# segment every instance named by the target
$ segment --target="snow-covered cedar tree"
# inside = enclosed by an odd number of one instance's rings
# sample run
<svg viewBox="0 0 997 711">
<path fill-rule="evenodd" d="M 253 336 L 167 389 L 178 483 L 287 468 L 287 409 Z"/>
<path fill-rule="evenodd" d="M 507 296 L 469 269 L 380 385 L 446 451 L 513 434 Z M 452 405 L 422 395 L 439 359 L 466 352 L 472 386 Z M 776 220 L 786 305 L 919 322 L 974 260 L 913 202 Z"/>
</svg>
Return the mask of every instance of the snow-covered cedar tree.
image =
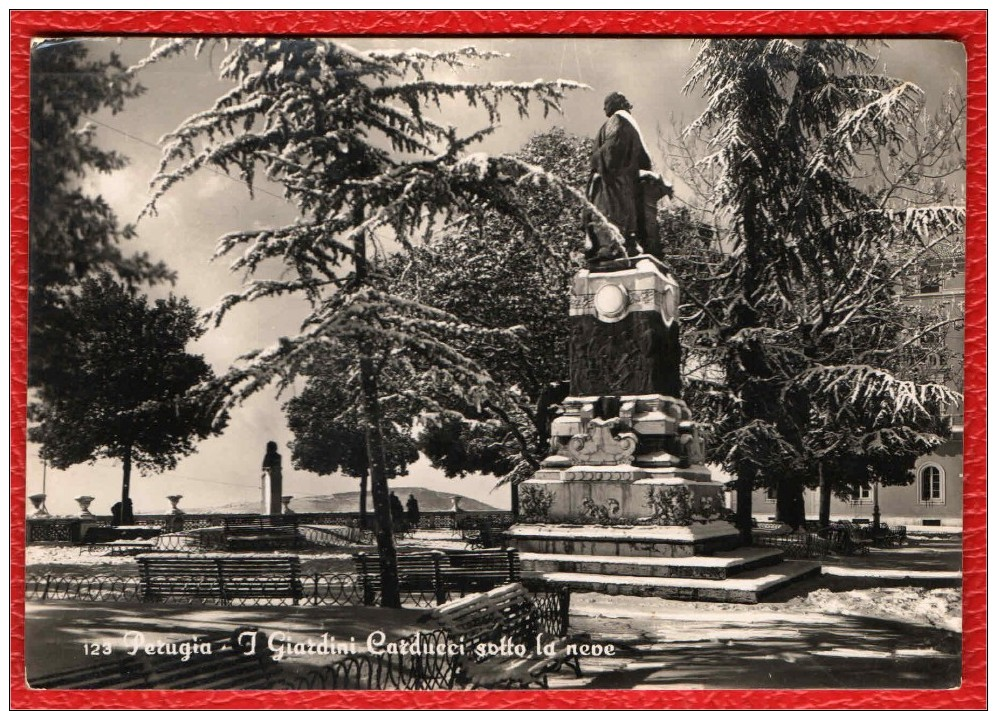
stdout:
<svg viewBox="0 0 997 711">
<path fill-rule="evenodd" d="M 529 478 L 538 467 L 547 445 L 538 434 L 538 407 L 553 383 L 568 379 L 567 318 L 570 277 L 579 266 L 584 246 L 578 205 L 555 190 L 543 186 L 524 196 L 524 210 L 530 221 L 529 228 L 493 210 L 435 237 L 430 243 L 398 255 L 386 263 L 386 269 L 397 276 L 391 286 L 398 294 L 460 314 L 465 322 L 489 328 L 520 328 L 519 347 L 501 348 L 477 338 L 464 344 L 466 356 L 486 364 L 494 385 L 487 400 L 467 405 L 441 393 L 448 410 L 424 418 L 419 436 L 421 449 L 449 477 L 475 472 L 490 473 L 516 482 Z M 584 189 L 592 141 L 557 128 L 532 136 L 515 156 Z M 532 237 L 531 231 L 546 236 L 540 242 Z"/>
<path fill-rule="evenodd" d="M 203 357 L 186 352 L 187 345 L 203 333 L 196 310 L 184 299 L 168 298 L 149 303 L 145 296 L 135 296 L 108 275 L 83 280 L 78 292 L 67 294 L 63 306 L 68 317 L 63 333 L 68 342 L 61 368 L 74 376 L 42 384 L 33 419 L 41 424 L 28 429 L 30 440 L 41 444 L 41 459 L 60 469 L 106 457 L 123 462 L 122 503 L 129 499 L 132 468 L 152 473 L 173 469 L 179 458 L 194 453 L 197 441 L 221 432 L 228 418 L 218 411 L 222 403 L 211 386 L 214 373 Z"/>
<path fill-rule="evenodd" d="M 802 488 L 816 483 L 817 462 L 844 467 L 850 456 L 868 465 L 851 469 L 849 476 L 900 484 L 913 455 L 929 451 L 942 431 L 934 416 L 957 401 L 958 395 L 943 387 L 919 386 L 905 379 L 897 361 L 913 343 L 904 333 L 906 310 L 900 299 L 902 278 L 934 251 L 962 241 L 966 215 L 944 186 L 957 181 L 963 167 L 959 113 L 944 108 L 928 121 L 922 91 L 913 84 L 876 73 L 877 59 L 864 44 L 838 40 L 721 39 L 704 42 L 692 66 L 686 88 L 706 96 L 706 109 L 687 129 L 683 138 L 699 142 L 688 182 L 703 184 L 712 219 L 702 218 L 721 246 L 711 258 L 694 266 L 709 273 L 685 326 L 709 377 L 689 390 L 696 397 L 697 417 L 715 425 L 712 458 L 736 475 L 739 526 L 746 532 L 750 526 L 752 489 L 772 485 L 779 490 L 778 516 L 794 526 L 803 523 Z M 673 266 L 682 278 L 681 259 Z"/>
<path fill-rule="evenodd" d="M 528 225 L 522 194 L 547 184 L 584 202 L 584 195 L 561 180 L 514 157 L 471 152 L 477 143 L 494 130 L 504 110 L 524 117 L 531 110 L 557 110 L 565 91 L 581 87 L 571 81 L 469 82 L 452 80 L 454 73 L 498 56 L 468 48 L 437 52 L 357 50 L 339 41 L 268 38 L 227 41 L 182 39 L 161 41 L 137 68 L 189 49 L 198 54 L 208 42 L 222 45 L 219 73 L 231 86 L 211 107 L 190 117 L 164 139 L 163 156 L 149 210 L 165 192 L 202 168 L 220 169 L 239 177 L 251 191 L 259 181 L 277 186 L 301 214 L 294 222 L 280 227 L 240 231 L 220 238 L 217 256 L 238 253 L 231 266 L 249 279 L 245 290 L 223 297 L 211 315 L 216 321 L 237 304 L 263 297 L 295 294 L 308 299 L 312 308 L 298 335 L 247 357 L 225 377 L 234 404 L 270 382 L 288 383 L 330 345 L 353 354 L 358 364 L 360 404 L 370 463 L 385 607 L 399 605 L 386 476 L 381 455 L 381 400 L 376 360 L 390 354 L 412 359 L 421 371 L 443 373 L 455 392 L 468 402 L 485 399 L 491 380 L 483 367 L 450 345 L 464 334 L 501 340 L 512 334 L 468 324 L 434 305 L 391 294 L 379 281 L 371 259 L 380 240 L 410 247 L 417 238 L 491 209 Z M 455 103 L 480 109 L 481 128 L 456 127 L 437 117 Z M 284 264 L 284 278 L 255 279 L 257 268 L 270 261 Z"/>
<path fill-rule="evenodd" d="M 113 53 L 105 60 L 92 60 L 81 42 L 70 40 L 46 40 L 32 46 L 30 81 L 29 296 L 29 384 L 33 386 L 49 380 L 73 375 L 63 369 L 62 348 L 71 344 L 66 335 L 65 298 L 84 278 L 107 272 L 131 286 L 174 278 L 162 263 L 154 263 L 143 253 L 125 254 L 122 244 L 136 235 L 132 227 L 121 223 L 103 198 L 84 189 L 84 181 L 99 173 L 110 173 L 126 165 L 122 154 L 101 148 L 96 138 L 97 127 L 86 118 L 100 110 L 121 111 L 127 99 L 140 95 L 142 89 Z"/>
</svg>

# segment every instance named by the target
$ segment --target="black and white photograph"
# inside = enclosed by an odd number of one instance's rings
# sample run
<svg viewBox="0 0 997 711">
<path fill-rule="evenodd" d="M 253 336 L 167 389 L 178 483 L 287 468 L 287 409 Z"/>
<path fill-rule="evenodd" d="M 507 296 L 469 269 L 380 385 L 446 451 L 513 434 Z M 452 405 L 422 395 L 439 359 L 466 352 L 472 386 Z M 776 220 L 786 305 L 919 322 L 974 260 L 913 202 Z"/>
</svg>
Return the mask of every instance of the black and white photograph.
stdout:
<svg viewBox="0 0 997 711">
<path fill-rule="evenodd" d="M 31 47 L 24 658 L 31 689 L 429 690 L 498 689 L 955 689 L 962 681 L 963 468 L 967 55 L 960 42 L 927 38 L 739 37 L 139 37 L 39 37 Z"/>
</svg>

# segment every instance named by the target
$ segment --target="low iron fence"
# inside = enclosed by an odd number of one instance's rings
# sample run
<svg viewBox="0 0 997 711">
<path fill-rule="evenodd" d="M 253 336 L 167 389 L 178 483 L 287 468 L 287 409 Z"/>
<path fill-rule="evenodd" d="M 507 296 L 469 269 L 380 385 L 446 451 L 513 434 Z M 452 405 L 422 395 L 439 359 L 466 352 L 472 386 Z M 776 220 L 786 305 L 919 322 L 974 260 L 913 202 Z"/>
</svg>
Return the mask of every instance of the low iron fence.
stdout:
<svg viewBox="0 0 997 711">
<path fill-rule="evenodd" d="M 81 542 L 90 527 L 111 527 L 111 516 L 97 516 L 93 518 L 61 517 L 27 519 L 26 543 Z M 259 520 L 260 516 L 251 514 L 215 514 L 151 515 L 141 514 L 134 516 L 135 524 L 159 529 L 166 534 L 180 534 L 208 528 L 223 527 L 226 521 L 233 523 L 250 520 Z M 416 530 L 454 530 L 471 523 L 494 528 L 511 526 L 514 521 L 511 511 L 481 511 L 421 511 Z M 294 521 L 300 526 L 315 525 L 334 526 L 346 531 L 364 531 L 356 535 L 369 535 L 368 531 L 374 527 L 374 517 L 369 513 L 366 518 L 366 526 L 361 526 L 360 515 L 353 513 L 298 513 L 286 516 L 270 517 L 274 521 Z"/>
<path fill-rule="evenodd" d="M 760 531 L 753 531 L 752 536 L 753 546 L 778 548 L 783 550 L 786 559 L 812 560 L 823 560 L 832 555 L 832 546 L 830 541 L 821 537 L 816 534 L 803 531 L 787 533 L 776 533 Z"/>
<path fill-rule="evenodd" d="M 460 655 L 453 652 L 456 643 L 444 629 L 416 634 L 393 642 L 390 648 L 380 653 L 363 652 L 348 655 L 329 664 L 302 672 L 285 674 L 274 687 L 280 689 L 305 690 L 442 690 L 455 688 L 458 677 Z"/>
<path fill-rule="evenodd" d="M 26 580 L 25 599 L 38 601 L 55 600 L 70 600 L 96 602 L 145 602 L 141 576 L 104 574 L 86 575 L 51 573 L 42 575 L 29 575 Z M 316 573 L 300 576 L 302 595 L 299 606 L 376 606 L 380 604 L 380 595 L 364 589 L 362 581 L 354 573 Z M 156 591 L 158 600 L 173 603 L 191 603 L 242 606 L 292 606 L 292 601 L 286 598 L 241 598 L 225 600 L 204 592 L 213 590 L 217 585 L 217 580 L 205 578 L 204 580 L 188 579 L 178 582 L 171 588 L 158 581 Z M 451 586 L 442 593 L 431 590 L 402 590 L 401 595 L 403 608 L 428 608 L 464 595 L 465 591 L 456 586 Z"/>
</svg>

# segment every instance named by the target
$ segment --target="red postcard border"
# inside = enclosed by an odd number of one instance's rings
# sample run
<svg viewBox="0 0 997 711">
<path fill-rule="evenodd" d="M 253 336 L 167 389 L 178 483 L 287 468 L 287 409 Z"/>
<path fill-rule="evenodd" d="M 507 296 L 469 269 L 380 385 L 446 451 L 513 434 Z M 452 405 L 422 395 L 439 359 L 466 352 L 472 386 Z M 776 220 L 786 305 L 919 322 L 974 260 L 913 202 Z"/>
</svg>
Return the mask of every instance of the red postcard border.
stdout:
<svg viewBox="0 0 997 711">
<path fill-rule="evenodd" d="M 388 708 L 719 708 L 984 708 L 986 701 L 986 68 L 987 11 L 324 11 L 10 11 L 11 90 L 11 234 L 10 253 L 11 403 L 10 407 L 11 475 L 11 708 Z M 965 378 L 964 625 L 963 686 L 952 690 L 599 690 L 504 692 L 345 692 L 39 691 L 27 689 L 24 679 L 25 466 L 28 200 L 28 59 L 32 37 L 70 35 L 275 35 L 428 35 L 575 36 L 828 35 L 947 38 L 964 43 L 968 60 L 967 270 Z"/>
</svg>

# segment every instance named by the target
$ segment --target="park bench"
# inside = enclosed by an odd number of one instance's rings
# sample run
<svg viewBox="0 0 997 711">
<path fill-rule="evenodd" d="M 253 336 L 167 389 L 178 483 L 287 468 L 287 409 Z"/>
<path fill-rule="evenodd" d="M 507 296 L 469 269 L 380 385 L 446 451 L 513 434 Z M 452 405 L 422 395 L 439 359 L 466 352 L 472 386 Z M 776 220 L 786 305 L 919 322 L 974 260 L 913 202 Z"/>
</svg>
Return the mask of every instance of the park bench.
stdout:
<svg viewBox="0 0 997 711">
<path fill-rule="evenodd" d="M 518 581 L 521 576 L 521 567 L 518 551 L 512 548 L 499 548 L 464 552 L 448 552 L 449 567 L 444 573 L 444 579 L 449 586 L 463 593 L 486 591 L 503 584 Z"/>
<path fill-rule="evenodd" d="M 399 582 L 399 591 L 403 594 L 432 594 L 436 604 L 444 604 L 452 593 L 464 594 L 490 589 L 498 585 L 520 579 L 521 566 L 516 549 L 497 549 L 493 550 L 442 553 L 438 551 L 404 554 L 396 556 Z M 364 605 L 374 604 L 381 590 L 380 567 L 379 557 L 373 553 L 354 554 L 359 585 L 363 591 Z"/>
<path fill-rule="evenodd" d="M 442 572 L 449 566 L 446 556 L 440 551 L 415 553 L 396 555 L 399 589 L 402 594 L 432 593 L 437 604 L 441 604 L 447 600 L 447 590 Z M 380 557 L 375 553 L 361 553 L 353 555 L 365 606 L 375 604 L 381 590 Z"/>
<path fill-rule="evenodd" d="M 907 541 L 907 531 L 906 526 L 892 526 L 885 524 L 880 524 L 878 528 L 874 527 L 869 527 L 866 532 L 874 545 L 881 547 L 898 547 L 904 545 Z"/>
<path fill-rule="evenodd" d="M 94 526 L 86 529 L 80 544 L 80 554 L 85 549 L 91 554 L 95 548 L 109 548 L 112 553 L 119 553 L 153 549 L 156 545 L 155 538 L 161 534 L 161 529 L 152 527 L 130 526 L 117 527 L 105 526 Z"/>
<path fill-rule="evenodd" d="M 106 657 L 94 657 L 95 663 L 47 675 L 27 678 L 29 686 L 38 689 L 220 689 L 245 690 L 268 689 L 278 680 L 278 666 L 264 642 L 257 637 L 254 654 L 246 654 L 251 636 L 261 634 L 251 628 L 241 628 L 229 635 L 210 638 L 206 635 L 177 642 L 196 640 L 199 649 L 202 643 L 206 643 L 211 652 L 191 654 L 185 662 L 180 654 L 148 654 L 143 649 L 132 655 L 122 649 Z"/>
<path fill-rule="evenodd" d="M 300 547 L 303 539 L 298 530 L 298 521 L 290 517 L 269 517 L 259 516 L 227 519 L 223 521 L 223 547 L 228 550 L 271 550 Z"/>
<path fill-rule="evenodd" d="M 157 601 L 173 598 L 203 600 L 219 600 L 225 605 L 237 600 L 261 599 L 280 600 L 291 599 L 296 606 L 304 595 L 300 575 L 300 564 L 297 556 L 266 555 L 211 555 L 195 554 L 183 555 L 145 554 L 136 557 L 139 567 L 142 600 Z"/>
<path fill-rule="evenodd" d="M 793 531 L 792 527 L 780 521 L 771 521 L 769 522 L 753 522 L 753 529 L 764 535 L 780 535 L 792 533 Z"/>
<path fill-rule="evenodd" d="M 507 527 L 494 524 L 487 520 L 466 519 L 458 522 L 457 530 L 461 538 L 470 549 L 483 548 L 490 548 L 502 545 L 505 539 L 505 532 Z"/>
<path fill-rule="evenodd" d="M 458 661 L 457 683 L 470 688 L 526 688 L 535 684 L 547 689 L 549 673 L 557 671 L 567 664 L 577 676 L 581 676 L 579 657 L 564 629 L 561 634 L 545 633 L 531 596 L 521 583 L 510 583 L 483 593 L 477 593 L 435 608 L 427 617 L 447 632 L 448 636 L 462 646 Z M 512 645 L 522 645 L 518 653 Z"/>
<path fill-rule="evenodd" d="M 868 554 L 870 544 L 874 541 L 867 533 L 857 526 L 848 522 L 836 522 L 826 530 L 826 535 L 834 552 L 845 555 L 863 555 Z"/>
</svg>

